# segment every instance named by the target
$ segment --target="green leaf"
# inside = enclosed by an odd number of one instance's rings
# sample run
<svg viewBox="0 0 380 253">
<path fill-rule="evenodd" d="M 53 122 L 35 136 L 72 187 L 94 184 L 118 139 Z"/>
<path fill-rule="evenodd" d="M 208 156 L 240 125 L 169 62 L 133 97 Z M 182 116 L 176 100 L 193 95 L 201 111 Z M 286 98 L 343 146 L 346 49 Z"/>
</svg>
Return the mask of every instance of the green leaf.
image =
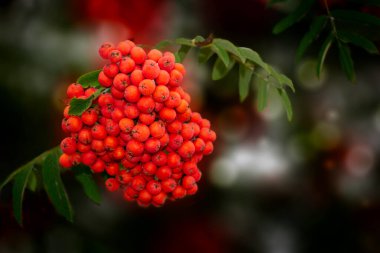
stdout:
<svg viewBox="0 0 380 253">
<path fill-rule="evenodd" d="M 83 188 L 85 193 L 88 197 L 90 199 L 97 204 L 100 204 L 101 200 L 101 196 L 98 187 L 93 178 L 93 175 L 89 169 L 89 168 L 83 165 L 79 165 L 72 168 L 70 169 L 74 172 L 76 180 L 81 184 Z"/>
<path fill-rule="evenodd" d="M 299 5 L 293 12 L 283 19 L 278 22 L 274 27 L 272 32 L 275 34 L 278 34 L 284 31 L 300 20 L 305 16 L 312 6 L 314 4 L 315 0 L 303 0 Z"/>
<path fill-rule="evenodd" d="M 278 88 L 283 88 L 284 85 L 286 85 L 290 87 L 293 92 L 295 92 L 294 84 L 293 83 L 291 79 L 290 79 L 286 76 L 276 71 L 272 66 L 268 65 L 269 72 L 271 76 L 273 79 L 273 85 Z"/>
<path fill-rule="evenodd" d="M 38 184 L 38 179 L 36 174 L 36 170 L 35 172 L 32 168 L 32 170 L 29 177 L 27 185 L 27 187 L 30 191 L 35 192 L 37 188 Z"/>
<path fill-rule="evenodd" d="M 258 106 L 257 106 L 259 111 L 263 111 L 267 104 L 268 92 L 268 86 L 265 80 L 261 78 L 257 78 L 257 102 Z"/>
<path fill-rule="evenodd" d="M 83 99 L 73 98 L 70 103 L 69 111 L 69 115 L 79 116 L 83 114 L 87 109 L 91 107 L 93 100 L 97 98 L 105 89 L 103 88 L 99 88 L 96 92 L 89 97 L 85 99 Z"/>
<path fill-rule="evenodd" d="M 249 92 L 250 82 L 253 72 L 253 70 L 248 68 L 242 64 L 240 64 L 239 67 L 239 89 L 240 101 L 243 102 L 246 98 L 247 97 Z"/>
<path fill-rule="evenodd" d="M 200 47 L 198 58 L 199 63 L 204 63 L 208 61 L 214 54 L 214 52 L 210 49 L 212 48 L 206 47 L 202 47 L 201 49 Z"/>
<path fill-rule="evenodd" d="M 346 75 L 348 79 L 354 82 L 355 80 L 355 75 L 353 61 L 351 57 L 350 51 L 349 47 L 345 44 L 340 43 L 338 44 L 339 52 L 339 57 L 341 65 L 342 68 Z"/>
<path fill-rule="evenodd" d="M 191 47 L 186 45 L 182 45 L 178 51 L 175 55 L 176 55 L 176 62 L 183 62 L 184 59 L 191 48 Z"/>
<path fill-rule="evenodd" d="M 244 63 L 245 62 L 245 58 L 238 49 L 233 43 L 227 40 L 223 39 L 215 38 L 213 41 L 213 43 L 217 45 L 221 48 L 234 55 L 240 59 L 240 61 Z"/>
<path fill-rule="evenodd" d="M 353 22 L 361 24 L 368 25 L 380 26 L 380 18 L 377 17 L 369 14 L 357 11 L 351 10 L 333 10 L 335 11 L 331 11 L 331 13 L 334 18 L 341 19 L 347 22 Z"/>
<path fill-rule="evenodd" d="M 226 50 L 225 50 L 221 48 L 217 45 L 215 44 L 211 44 L 211 50 L 216 53 L 221 60 L 222 60 L 223 64 L 227 67 L 229 66 L 230 58 Z"/>
<path fill-rule="evenodd" d="M 195 37 L 192 41 L 195 43 L 197 43 L 205 41 L 205 38 L 202 36 L 199 35 Z"/>
<path fill-rule="evenodd" d="M 16 219 L 19 224 L 22 225 L 22 205 L 25 188 L 28 182 L 28 179 L 32 170 L 33 166 L 31 163 L 30 165 L 23 167 L 22 171 L 16 175 L 14 179 L 13 190 L 13 212 Z"/>
<path fill-rule="evenodd" d="M 174 44 L 174 42 L 170 40 L 164 40 L 162 41 L 161 41 L 154 46 L 154 48 L 159 49 L 157 50 L 161 50 L 170 46 Z"/>
<path fill-rule="evenodd" d="M 364 37 L 360 35 L 348 32 L 338 31 L 338 35 L 339 39 L 346 43 L 350 43 L 362 48 L 368 52 L 369 53 L 374 54 L 378 54 L 379 52 L 375 44 L 371 41 Z"/>
<path fill-rule="evenodd" d="M 297 49 L 296 56 L 296 60 L 299 61 L 302 57 L 307 49 L 312 43 L 319 35 L 322 30 L 323 30 L 327 23 L 328 18 L 325 16 L 319 16 L 313 21 L 308 32 L 304 35 Z"/>
<path fill-rule="evenodd" d="M 333 34 L 330 34 L 324 42 L 321 47 L 321 48 L 319 52 L 317 64 L 317 76 L 320 77 L 324 63 L 325 60 L 328 52 L 332 44 L 334 38 Z"/>
<path fill-rule="evenodd" d="M 60 167 L 58 163 L 59 154 L 58 151 L 50 153 L 46 158 L 43 164 L 42 169 L 42 175 L 44 187 L 49 197 L 57 212 L 63 216 L 69 221 L 72 222 L 73 220 L 73 212 L 72 207 L 61 179 L 60 172 Z"/>
<path fill-rule="evenodd" d="M 184 38 L 179 38 L 175 40 L 175 43 L 180 45 L 184 45 L 188 46 L 193 47 L 194 45 L 192 41 L 192 40 Z"/>
<path fill-rule="evenodd" d="M 285 89 L 277 89 L 278 92 L 281 98 L 282 103 L 286 111 L 288 120 L 291 121 L 292 119 L 293 113 L 291 103 L 289 98 Z"/>
<path fill-rule="evenodd" d="M 101 71 L 102 70 L 94 70 L 96 71 L 89 72 L 81 76 L 77 79 L 77 83 L 81 84 L 84 88 L 91 87 L 100 87 L 100 83 L 98 81 L 98 76 Z"/>
<path fill-rule="evenodd" d="M 215 62 L 213 67 L 212 74 L 212 80 L 219 80 L 226 76 L 228 74 L 235 64 L 235 60 L 231 60 L 228 67 L 225 67 L 225 66 L 219 57 Z"/>
<path fill-rule="evenodd" d="M 25 165 L 21 167 L 20 167 L 16 170 L 11 173 L 1 184 L 0 187 L 0 191 L 2 190 L 4 186 L 8 184 L 8 183 L 13 180 L 12 179 L 21 172 L 22 172 L 25 166 L 29 166 L 29 163 Z"/>
<path fill-rule="evenodd" d="M 269 72 L 268 64 L 265 63 L 261 58 L 257 52 L 249 48 L 243 47 L 239 47 L 238 49 L 244 57 L 248 60 L 249 60 L 255 64 L 259 66 L 268 72 Z"/>
<path fill-rule="evenodd" d="M 83 99 L 73 98 L 70 103 L 69 114 L 70 115 L 79 116 L 83 114 L 92 104 L 93 98 L 90 96 L 89 98 Z"/>
</svg>

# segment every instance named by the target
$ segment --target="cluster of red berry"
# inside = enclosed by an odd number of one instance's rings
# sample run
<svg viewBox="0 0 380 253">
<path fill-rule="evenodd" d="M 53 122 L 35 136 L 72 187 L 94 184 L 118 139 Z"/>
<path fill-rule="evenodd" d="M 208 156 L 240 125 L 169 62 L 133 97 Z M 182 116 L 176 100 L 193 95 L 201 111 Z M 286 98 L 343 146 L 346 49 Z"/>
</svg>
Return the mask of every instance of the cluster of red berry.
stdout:
<svg viewBox="0 0 380 253">
<path fill-rule="evenodd" d="M 197 183 L 202 176 L 197 164 L 204 156 L 212 153 L 216 134 L 210 128 L 210 122 L 196 112 L 192 112 L 189 106 L 191 96 L 180 87 L 186 71 L 183 65 L 175 62 L 175 56 L 170 52 L 163 52 L 153 49 L 148 52 L 128 40 L 119 43 L 116 47 L 111 43 L 104 43 L 99 50 L 100 57 L 110 60 L 103 68 L 98 77 L 99 84 L 107 88 L 80 117 L 69 115 L 69 105 L 65 108 L 62 129 L 71 135 L 61 141 L 61 148 L 63 152 L 59 160 L 61 167 L 68 168 L 79 163 L 89 166 L 94 173 L 106 172 L 109 178 L 105 182 L 108 191 L 116 191 L 121 188 L 124 192 L 124 198 L 129 201 L 135 201 L 142 206 L 162 206 L 168 198 L 172 200 L 195 194 L 198 188 Z M 96 92 L 96 88 L 92 87 L 85 89 L 79 84 L 74 83 L 67 88 L 68 103 L 73 98 L 87 98 Z"/>
</svg>

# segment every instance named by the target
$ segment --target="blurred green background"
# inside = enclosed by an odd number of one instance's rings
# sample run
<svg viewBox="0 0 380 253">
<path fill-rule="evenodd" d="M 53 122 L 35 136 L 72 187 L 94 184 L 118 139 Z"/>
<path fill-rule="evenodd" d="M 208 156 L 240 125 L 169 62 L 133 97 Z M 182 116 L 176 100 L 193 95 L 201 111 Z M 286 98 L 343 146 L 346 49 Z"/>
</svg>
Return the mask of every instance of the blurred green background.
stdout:
<svg viewBox="0 0 380 253">
<path fill-rule="evenodd" d="M 301 24 L 280 35 L 271 34 L 272 26 L 294 7 L 295 1 L 266 8 L 266 0 L 205 0 L 201 1 L 139 0 L 88 0 L 78 1 L 50 0 L 0 0 L 0 175 L 1 181 L 13 170 L 42 152 L 58 144 L 63 135 L 60 129 L 65 88 L 81 74 L 100 67 L 103 63 L 97 55 L 98 46 L 105 41 L 115 42 L 133 38 L 137 43 L 152 44 L 166 38 L 205 36 L 212 32 L 215 36 L 228 39 L 240 46 L 250 47 L 259 52 L 265 61 L 273 65 L 295 81 L 297 92 L 291 95 L 294 109 L 294 120 L 289 124 L 278 96 L 270 95 L 269 106 L 262 113 L 256 110 L 254 81 L 249 98 L 243 104 L 239 104 L 236 71 L 221 81 L 211 82 L 210 66 L 198 65 L 195 55 L 189 55 L 185 63 L 188 72 L 184 85 L 192 96 L 192 109 L 209 118 L 218 135 L 214 154 L 200 163 L 204 173 L 198 194 L 180 201 L 166 204 L 163 208 L 138 208 L 135 203 L 124 203 L 121 196 L 104 192 L 104 201 L 99 207 L 86 198 L 70 173 L 65 173 L 63 179 L 75 210 L 75 221 L 72 225 L 56 214 L 44 193 L 25 193 L 24 214 L 24 228 L 19 228 L 12 215 L 10 186 L 2 192 L 0 207 L 0 253 L 59 252 L 117 253 L 122 252 L 253 252 L 276 253 L 321 252 L 380 252 L 380 180 L 379 176 L 380 130 L 380 62 L 378 56 L 370 56 L 361 50 L 353 48 L 353 56 L 357 73 L 357 84 L 351 84 L 341 71 L 335 52 L 329 55 L 321 79 L 315 77 L 316 49 L 312 49 L 301 62 L 295 63 L 295 50 L 300 39 L 308 28 L 308 23 Z M 331 8 L 345 7 L 346 0 L 329 1 Z M 315 12 L 324 12 L 320 0 L 315 8 Z"/>
</svg>

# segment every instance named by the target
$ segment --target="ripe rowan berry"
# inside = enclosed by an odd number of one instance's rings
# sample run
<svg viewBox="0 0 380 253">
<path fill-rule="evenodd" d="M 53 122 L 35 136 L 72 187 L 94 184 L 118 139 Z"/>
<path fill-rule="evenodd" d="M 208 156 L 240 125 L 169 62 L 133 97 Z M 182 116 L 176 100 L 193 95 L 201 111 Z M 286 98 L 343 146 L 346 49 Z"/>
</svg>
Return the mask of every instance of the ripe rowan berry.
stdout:
<svg viewBox="0 0 380 253">
<path fill-rule="evenodd" d="M 147 55 L 148 59 L 152 60 L 156 62 L 162 57 L 162 55 L 161 51 L 160 51 L 156 49 L 153 49 L 149 51 Z"/>
<path fill-rule="evenodd" d="M 152 95 L 155 90 L 156 86 L 154 81 L 150 79 L 145 79 L 141 81 L 138 86 L 140 93 L 145 96 L 149 96 Z"/>
<path fill-rule="evenodd" d="M 181 186 L 178 186 L 173 190 L 172 195 L 174 198 L 175 199 L 180 199 L 185 197 L 186 195 L 186 190 L 185 188 Z"/>
<path fill-rule="evenodd" d="M 99 49 L 99 54 L 103 59 L 107 59 L 110 51 L 114 49 L 114 44 L 110 42 L 106 42 L 102 44 Z"/>
<path fill-rule="evenodd" d="M 122 53 L 118 50 L 116 49 L 111 50 L 109 53 L 109 57 L 108 55 L 109 60 L 113 63 L 116 63 L 120 61 L 122 57 Z"/>
<path fill-rule="evenodd" d="M 149 129 L 146 125 L 140 124 L 138 124 L 134 126 L 132 130 L 132 137 L 136 140 L 140 142 L 142 142 L 146 141 L 149 137 L 150 133 Z"/>
<path fill-rule="evenodd" d="M 117 191 L 119 189 L 120 183 L 114 178 L 108 178 L 105 183 L 106 187 L 108 191 L 113 192 Z"/>
<path fill-rule="evenodd" d="M 147 190 L 143 190 L 139 192 L 138 201 L 140 201 L 145 204 L 150 202 L 152 198 L 152 196 Z"/>
<path fill-rule="evenodd" d="M 77 98 L 83 95 L 84 95 L 84 90 L 81 84 L 73 83 L 69 85 L 67 89 L 67 97 L 70 99 L 74 97 Z"/>
<path fill-rule="evenodd" d="M 166 122 L 171 122 L 175 119 L 177 115 L 175 110 L 171 108 L 165 107 L 160 110 L 159 115 L 162 120 Z"/>
<path fill-rule="evenodd" d="M 144 144 L 138 141 L 133 139 L 134 140 L 131 140 L 127 143 L 126 150 L 135 156 L 141 155 L 143 153 L 144 149 Z"/>
<path fill-rule="evenodd" d="M 103 139 L 107 136 L 107 132 L 105 126 L 98 124 L 94 126 L 91 129 L 91 134 L 93 138 L 99 140 Z"/>
<path fill-rule="evenodd" d="M 163 70 L 170 72 L 174 67 L 174 61 L 172 57 L 168 56 L 164 56 L 162 57 L 158 60 L 158 64 L 160 69 Z"/>
<path fill-rule="evenodd" d="M 110 87 L 112 84 L 112 79 L 105 74 L 104 71 L 101 71 L 98 76 L 98 82 L 104 87 Z"/>
<path fill-rule="evenodd" d="M 131 49 L 130 54 L 131 58 L 138 64 L 143 64 L 146 58 L 146 53 L 143 48 L 136 46 Z"/>
<path fill-rule="evenodd" d="M 90 167 L 93 172 L 96 173 L 100 173 L 104 171 L 105 167 L 105 163 L 102 159 L 98 158 Z"/>
<path fill-rule="evenodd" d="M 146 190 L 152 195 L 156 195 L 160 193 L 161 191 L 161 184 L 158 182 L 154 180 L 152 180 L 148 182 L 146 186 Z"/>
<path fill-rule="evenodd" d="M 160 146 L 161 144 L 159 140 L 159 139 L 154 138 L 150 138 L 146 140 L 145 145 L 145 151 L 152 154 L 158 152 L 160 150 Z"/>
<path fill-rule="evenodd" d="M 136 86 L 127 86 L 124 92 L 124 97 L 127 102 L 135 103 L 141 100 L 140 99 L 141 94 L 139 90 Z"/>
<path fill-rule="evenodd" d="M 97 122 L 98 118 L 98 113 L 92 108 L 91 108 L 87 110 L 81 115 L 81 119 L 84 124 L 88 126 L 92 126 L 93 125 Z"/>
<path fill-rule="evenodd" d="M 118 43 L 116 47 L 118 51 L 119 50 L 122 54 L 123 56 L 124 54 L 124 56 L 129 54 L 132 47 L 132 44 L 131 46 L 130 41 L 122 41 Z M 132 43 L 134 44 L 133 41 Z"/>
<path fill-rule="evenodd" d="M 142 170 L 145 175 L 151 176 L 155 174 L 157 170 L 157 166 L 152 162 L 147 162 L 142 165 Z"/>
<path fill-rule="evenodd" d="M 106 76 L 110 78 L 114 78 L 119 72 L 119 68 L 117 64 L 113 63 L 108 63 L 103 67 L 103 71 Z"/>
<path fill-rule="evenodd" d="M 59 158 L 59 163 L 61 167 L 66 168 L 71 168 L 73 165 L 70 155 L 69 155 L 65 153 L 63 153 Z"/>
<path fill-rule="evenodd" d="M 139 116 L 139 120 L 141 124 L 144 124 L 148 126 L 152 124 L 155 121 L 156 117 L 156 113 L 154 112 L 150 112 L 152 113 L 141 113 Z"/>
<path fill-rule="evenodd" d="M 128 118 L 123 118 L 118 122 L 120 130 L 126 133 L 132 132 L 130 131 L 133 129 L 134 125 L 134 121 L 132 119 Z"/>
<path fill-rule="evenodd" d="M 153 99 L 149 96 L 150 97 L 142 97 L 138 100 L 137 104 L 137 108 L 138 108 L 140 112 L 145 113 L 149 113 L 153 112 L 155 107 L 155 103 Z"/>
<path fill-rule="evenodd" d="M 113 82 L 113 87 L 114 87 L 118 90 L 124 92 L 125 88 L 130 84 L 130 81 L 129 76 L 123 73 L 119 73 L 114 77 Z M 120 97 L 123 98 L 123 97 L 124 96 Z"/>
<path fill-rule="evenodd" d="M 71 154 L 75 153 L 77 146 L 76 142 L 73 138 L 69 137 L 67 137 L 62 140 L 60 144 L 60 147 L 63 152 L 67 154 Z"/>
<path fill-rule="evenodd" d="M 170 167 L 166 166 L 162 166 L 161 168 L 160 166 L 156 172 L 156 175 L 158 179 L 162 181 L 170 178 L 172 174 L 172 171 Z"/>
<path fill-rule="evenodd" d="M 170 80 L 170 76 L 168 72 L 165 70 L 160 70 L 159 74 L 156 78 L 155 81 L 157 85 L 162 85 L 164 86 L 168 84 Z"/>
<path fill-rule="evenodd" d="M 181 85 L 183 78 L 183 77 L 182 73 L 175 69 L 170 72 L 170 76 L 169 85 L 176 87 Z"/>
<path fill-rule="evenodd" d="M 169 94 L 170 94 L 169 90 L 166 86 L 162 85 L 158 85 L 154 91 L 153 94 L 153 99 L 157 102 L 161 103 L 167 101 L 169 98 Z"/>
<path fill-rule="evenodd" d="M 175 180 L 171 178 L 164 180 L 161 182 L 162 191 L 163 191 L 167 193 L 172 192 L 177 186 L 177 184 Z"/>
<path fill-rule="evenodd" d="M 164 166 L 166 164 L 167 160 L 167 156 L 165 152 L 161 151 L 160 151 L 153 154 L 151 159 L 153 163 L 154 163 L 158 166 Z M 161 143 L 160 141 L 160 145 L 161 147 Z"/>
<path fill-rule="evenodd" d="M 132 188 L 137 191 L 140 191 L 144 189 L 146 184 L 146 183 L 145 179 L 141 176 L 135 176 L 131 183 Z"/>
<path fill-rule="evenodd" d="M 142 68 L 142 74 L 143 74 L 145 78 L 149 79 L 153 79 L 157 78 L 160 72 L 160 69 L 156 61 L 150 60 L 146 60 Z"/>
<path fill-rule="evenodd" d="M 65 126 L 68 131 L 73 133 L 78 132 L 82 129 L 82 122 L 79 117 L 75 116 L 70 116 L 69 118 L 65 119 Z"/>
<path fill-rule="evenodd" d="M 84 165 L 89 166 L 90 166 L 95 162 L 97 158 L 96 154 L 92 151 L 90 151 L 83 153 L 81 156 L 81 161 Z"/>
<path fill-rule="evenodd" d="M 160 138 L 164 136 L 165 132 L 165 126 L 163 121 L 159 120 L 157 121 L 156 121 L 151 124 L 150 124 L 149 128 L 151 136 L 155 138 Z"/>
<path fill-rule="evenodd" d="M 119 172 L 119 168 L 120 168 L 118 163 L 109 163 L 108 165 L 107 163 L 105 169 L 108 174 L 112 176 L 114 176 L 118 174 Z"/>
<path fill-rule="evenodd" d="M 129 57 L 122 57 L 122 58 L 119 64 L 119 69 L 121 73 L 128 74 L 134 70 L 136 65 L 135 66 L 135 61 Z"/>
</svg>

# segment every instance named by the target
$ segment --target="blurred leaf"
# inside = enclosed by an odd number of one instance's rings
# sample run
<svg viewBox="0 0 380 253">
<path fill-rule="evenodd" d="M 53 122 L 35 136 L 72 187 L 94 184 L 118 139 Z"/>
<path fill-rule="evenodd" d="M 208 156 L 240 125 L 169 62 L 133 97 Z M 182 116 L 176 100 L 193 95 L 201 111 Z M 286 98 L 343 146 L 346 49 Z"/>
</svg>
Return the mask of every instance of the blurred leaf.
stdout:
<svg viewBox="0 0 380 253">
<path fill-rule="evenodd" d="M 215 53 L 210 49 L 212 48 L 206 47 L 202 47 L 201 49 L 200 47 L 198 58 L 199 63 L 204 63 L 208 61 L 212 56 Z"/>
<path fill-rule="evenodd" d="M 197 36 L 192 40 L 197 43 L 205 41 L 205 38 L 199 35 Z"/>
<path fill-rule="evenodd" d="M 259 111 L 263 111 L 267 104 L 268 92 L 268 86 L 265 80 L 261 78 L 257 78 L 257 106 Z"/>
<path fill-rule="evenodd" d="M 80 76 L 77 80 L 77 83 L 81 84 L 84 88 L 91 87 L 100 87 L 100 83 L 98 81 L 98 76 L 101 71 L 102 70 L 94 70 L 96 71 L 89 72 L 85 74 Z"/>
<path fill-rule="evenodd" d="M 69 115 L 79 116 L 83 114 L 87 109 L 91 107 L 93 100 L 97 98 L 105 89 L 103 88 L 99 88 L 96 92 L 89 97 L 85 99 L 72 98 L 71 103 L 70 101 Z"/>
<path fill-rule="evenodd" d="M 339 57 L 341 65 L 342 68 L 346 75 L 349 80 L 354 82 L 355 80 L 355 75 L 353 61 L 351 56 L 349 47 L 345 44 L 341 43 L 338 44 L 339 52 Z"/>
<path fill-rule="evenodd" d="M 157 50 L 161 50 L 170 46 L 174 44 L 174 42 L 170 40 L 164 40 L 162 41 L 161 41 L 154 46 L 154 48 L 159 49 Z"/>
<path fill-rule="evenodd" d="M 313 21 L 308 32 L 304 35 L 297 49 L 296 56 L 297 61 L 299 61 L 302 57 L 307 49 L 318 36 L 325 26 L 327 22 L 328 18 L 325 16 L 319 16 Z"/>
<path fill-rule="evenodd" d="M 285 75 L 280 73 L 275 70 L 272 66 L 268 65 L 269 72 L 270 74 L 274 79 L 274 81 L 278 83 L 280 85 L 276 85 L 276 83 L 272 84 L 276 87 L 279 88 L 283 88 L 284 85 L 289 86 L 294 93 L 295 91 L 294 85 L 292 81 L 286 76 Z"/>
<path fill-rule="evenodd" d="M 214 64 L 212 72 L 212 80 L 219 80 L 226 76 L 228 74 L 235 64 L 235 60 L 232 59 L 229 63 L 228 67 L 225 67 L 225 66 L 219 57 L 217 59 Z"/>
<path fill-rule="evenodd" d="M 295 10 L 286 17 L 278 22 L 275 26 L 272 31 L 274 34 L 278 34 L 284 31 L 294 24 L 299 21 L 305 16 L 312 6 L 314 4 L 315 0 L 303 0 Z"/>
<path fill-rule="evenodd" d="M 249 48 L 241 47 L 238 48 L 242 55 L 246 58 L 251 61 L 255 64 L 259 66 L 268 72 L 269 72 L 269 70 L 268 66 L 261 58 L 257 52 Z"/>
<path fill-rule="evenodd" d="M 36 176 L 36 171 L 35 171 L 32 169 L 31 173 L 30 173 L 27 185 L 27 187 L 30 191 L 35 192 L 37 188 L 38 183 L 37 174 Z M 34 167 L 33 165 L 32 168 Z"/>
<path fill-rule="evenodd" d="M 176 44 L 190 46 L 190 47 L 194 46 L 194 45 L 191 39 L 181 38 L 177 38 L 175 41 Z"/>
<path fill-rule="evenodd" d="M 213 41 L 213 43 L 217 45 L 221 48 L 234 55 L 239 58 L 239 60 L 243 63 L 245 62 L 245 58 L 238 49 L 233 43 L 227 40 L 223 39 L 215 38 Z"/>
<path fill-rule="evenodd" d="M 319 52 L 317 64 L 317 75 L 319 78 L 323 67 L 326 56 L 332 44 L 334 38 L 333 34 L 330 34 L 327 38 L 322 45 L 322 46 Z"/>
<path fill-rule="evenodd" d="M 239 66 L 239 89 L 240 101 L 243 102 L 246 98 L 248 96 L 249 92 L 250 81 L 253 73 L 253 70 L 246 67 L 245 65 L 241 64 Z"/>
<path fill-rule="evenodd" d="M 72 207 L 61 179 L 60 171 L 60 167 L 58 163 L 58 151 L 53 152 L 49 153 L 44 162 L 42 166 L 42 176 L 45 189 L 48 195 L 50 200 L 54 206 L 58 213 L 65 217 L 68 221 L 73 222 L 73 212 Z"/>
<path fill-rule="evenodd" d="M 101 200 L 101 196 L 98 187 L 93 178 L 93 175 L 89 169 L 89 168 L 83 165 L 79 165 L 72 168 L 70 169 L 74 172 L 76 180 L 81 184 L 83 188 L 85 193 L 88 197 L 90 199 L 97 204 L 100 204 Z"/>
<path fill-rule="evenodd" d="M 338 31 L 338 36 L 343 42 L 350 43 L 362 48 L 368 52 L 369 53 L 374 54 L 378 54 L 379 52 L 375 44 L 371 41 L 364 37 L 360 35 L 349 32 Z"/>
<path fill-rule="evenodd" d="M 25 188 L 28 182 L 28 179 L 33 167 L 33 164 L 28 164 L 27 166 L 23 167 L 23 168 L 20 173 L 17 174 L 14 179 L 13 190 L 12 194 L 13 198 L 13 212 L 16 219 L 19 224 L 22 225 L 22 205 Z"/>
<path fill-rule="evenodd" d="M 29 166 L 29 163 L 32 163 L 30 162 L 25 165 L 21 167 L 20 167 L 14 171 L 1 183 L 0 188 L 0 192 L 2 191 L 3 187 L 9 183 L 9 182 L 13 180 L 15 176 L 19 174 L 19 173 L 23 171 L 23 169 L 27 166 Z"/>
<path fill-rule="evenodd" d="M 176 55 L 176 62 L 183 62 L 184 59 L 191 48 L 191 47 L 186 45 L 182 45 L 178 51 L 175 55 Z"/>
<path fill-rule="evenodd" d="M 380 18 L 377 17 L 369 14 L 357 11 L 351 10 L 333 10 L 335 11 L 331 11 L 331 13 L 334 18 L 341 19 L 348 22 L 354 22 L 362 24 L 372 25 L 376 26 L 380 26 Z"/>
<path fill-rule="evenodd" d="M 226 50 L 225 50 L 221 48 L 217 45 L 215 44 L 211 44 L 211 48 L 213 52 L 215 52 L 222 61 L 225 66 L 227 67 L 229 66 L 230 58 Z"/>
<path fill-rule="evenodd" d="M 286 111 L 288 120 L 291 121 L 292 119 L 293 113 L 291 103 L 289 98 L 285 89 L 277 89 L 278 92 L 281 98 L 282 103 Z"/>
</svg>

